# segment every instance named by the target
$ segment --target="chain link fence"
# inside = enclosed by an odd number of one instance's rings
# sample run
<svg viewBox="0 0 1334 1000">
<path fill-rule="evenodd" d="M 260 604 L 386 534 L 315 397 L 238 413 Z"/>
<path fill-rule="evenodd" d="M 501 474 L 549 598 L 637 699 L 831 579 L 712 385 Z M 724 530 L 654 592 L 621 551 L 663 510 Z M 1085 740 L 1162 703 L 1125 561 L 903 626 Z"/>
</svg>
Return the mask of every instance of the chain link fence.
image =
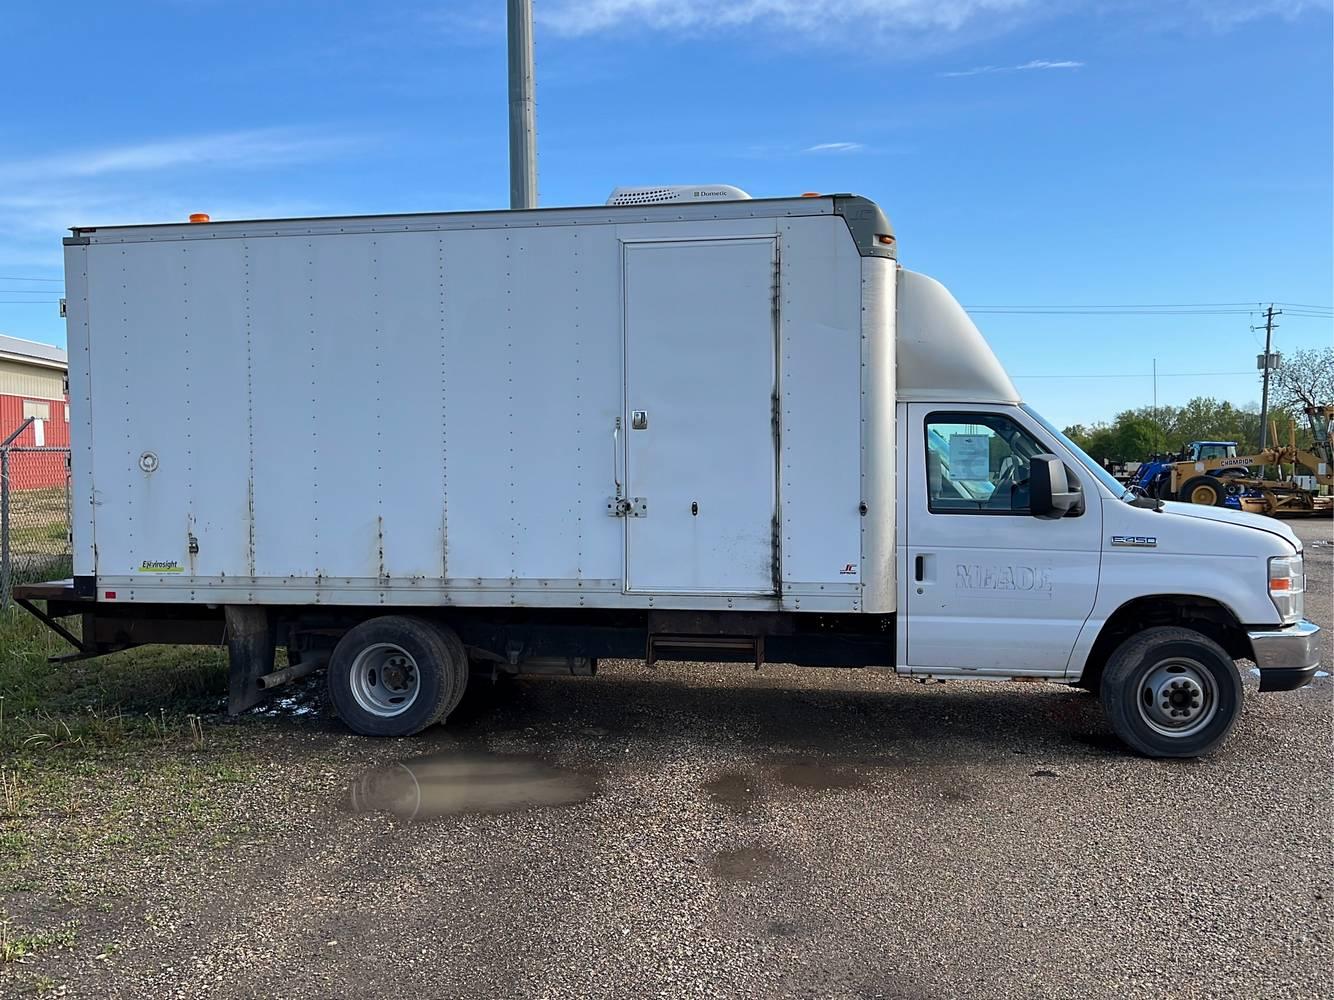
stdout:
<svg viewBox="0 0 1334 1000">
<path fill-rule="evenodd" d="M 9 606 L 13 584 L 66 578 L 72 574 L 72 558 L 69 475 L 69 448 L 15 444 L 33 421 L 30 417 L 0 443 L 0 605 Z"/>
</svg>

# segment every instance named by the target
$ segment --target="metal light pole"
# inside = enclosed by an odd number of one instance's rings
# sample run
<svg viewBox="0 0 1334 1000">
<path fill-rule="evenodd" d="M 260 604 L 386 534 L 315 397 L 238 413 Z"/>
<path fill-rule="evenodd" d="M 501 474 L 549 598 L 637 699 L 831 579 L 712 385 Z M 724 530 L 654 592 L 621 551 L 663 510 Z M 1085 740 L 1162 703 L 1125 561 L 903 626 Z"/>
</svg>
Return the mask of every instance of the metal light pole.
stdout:
<svg viewBox="0 0 1334 1000">
<path fill-rule="evenodd" d="M 537 182 L 532 0 L 507 0 L 508 16 L 509 132 L 510 209 L 536 208 L 537 204 Z"/>
</svg>

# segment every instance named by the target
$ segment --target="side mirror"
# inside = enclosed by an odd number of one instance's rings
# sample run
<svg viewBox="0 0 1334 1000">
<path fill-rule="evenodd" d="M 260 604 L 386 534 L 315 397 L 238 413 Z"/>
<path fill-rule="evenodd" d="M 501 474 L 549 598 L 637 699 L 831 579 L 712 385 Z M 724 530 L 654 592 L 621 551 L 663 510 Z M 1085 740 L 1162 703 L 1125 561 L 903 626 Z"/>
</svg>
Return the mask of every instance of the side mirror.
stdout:
<svg viewBox="0 0 1334 1000">
<path fill-rule="evenodd" d="M 1029 474 L 1030 512 L 1035 517 L 1046 519 L 1057 519 L 1082 509 L 1082 497 L 1077 485 L 1070 484 L 1065 466 L 1057 456 L 1050 454 L 1039 454 L 1030 459 Z"/>
</svg>

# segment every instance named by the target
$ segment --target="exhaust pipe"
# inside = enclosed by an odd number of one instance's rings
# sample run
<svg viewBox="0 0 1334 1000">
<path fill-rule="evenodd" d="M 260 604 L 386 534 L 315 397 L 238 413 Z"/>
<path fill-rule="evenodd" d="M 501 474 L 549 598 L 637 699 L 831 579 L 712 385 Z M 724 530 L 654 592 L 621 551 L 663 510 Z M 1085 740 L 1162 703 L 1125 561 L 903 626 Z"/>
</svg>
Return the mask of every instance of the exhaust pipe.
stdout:
<svg viewBox="0 0 1334 1000">
<path fill-rule="evenodd" d="M 292 682 L 308 675 L 321 667 L 326 666 L 330 657 L 328 651 L 309 651 L 301 661 L 285 668 L 260 677 L 257 681 L 260 690 L 270 690 Z"/>
</svg>

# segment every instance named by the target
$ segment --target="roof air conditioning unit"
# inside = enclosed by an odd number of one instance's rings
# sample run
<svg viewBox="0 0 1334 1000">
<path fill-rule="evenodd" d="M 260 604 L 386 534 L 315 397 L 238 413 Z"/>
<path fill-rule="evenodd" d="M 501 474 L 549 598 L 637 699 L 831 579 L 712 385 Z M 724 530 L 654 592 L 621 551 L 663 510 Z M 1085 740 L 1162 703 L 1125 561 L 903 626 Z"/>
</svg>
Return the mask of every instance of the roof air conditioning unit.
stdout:
<svg viewBox="0 0 1334 1000">
<path fill-rule="evenodd" d="M 619 187 L 613 190 L 607 201 L 606 205 L 638 205 L 750 199 L 750 195 L 735 186 L 721 184 L 717 185 L 679 185 L 632 187 Z"/>
</svg>

